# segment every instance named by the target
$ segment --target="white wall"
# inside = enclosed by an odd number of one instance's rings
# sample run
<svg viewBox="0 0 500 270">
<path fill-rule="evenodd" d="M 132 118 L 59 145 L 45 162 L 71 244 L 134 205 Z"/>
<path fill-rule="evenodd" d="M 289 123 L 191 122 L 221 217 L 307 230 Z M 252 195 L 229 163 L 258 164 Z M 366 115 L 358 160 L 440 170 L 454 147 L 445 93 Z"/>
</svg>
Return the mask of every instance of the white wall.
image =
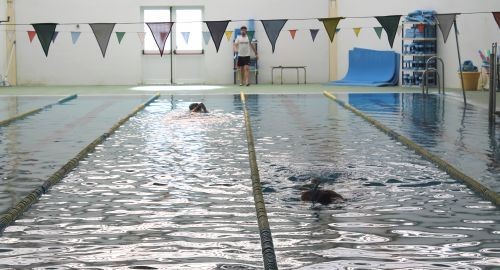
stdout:
<svg viewBox="0 0 500 270">
<path fill-rule="evenodd" d="M 379 0 L 375 1 L 357 0 L 337 0 L 338 16 L 350 17 L 396 15 L 405 14 L 419 9 L 434 10 L 438 13 L 455 13 L 500 11 L 500 0 L 482 0 L 478 1 L 468 0 L 421 0 L 417 1 L 399 0 Z M 491 48 L 491 42 L 500 41 L 500 31 L 491 13 L 487 14 L 465 14 L 457 16 L 457 22 L 459 33 L 459 40 L 462 60 L 472 60 L 478 68 L 482 63 L 477 50 Z M 338 42 L 338 75 L 341 79 L 346 73 L 348 66 L 348 50 L 354 47 L 359 47 L 386 50 L 390 49 L 385 31 L 380 41 L 372 29 L 362 29 L 358 39 L 351 29 L 345 29 L 339 32 L 336 38 Z M 458 61 L 454 30 L 452 29 L 445 45 L 441 33 L 438 29 L 438 56 L 443 58 L 445 65 L 446 87 L 460 88 L 460 81 L 457 75 Z M 375 18 L 360 18 L 358 19 L 347 19 L 340 22 L 339 28 L 366 27 L 380 26 Z M 401 53 L 401 34 L 396 36 L 393 50 Z"/>
<path fill-rule="evenodd" d="M 0 76 L 5 76 L 6 62 L 7 55 L 6 48 L 6 28 L 4 25 L 0 25 Z M 0 20 L 6 20 L 6 13 L 7 15 L 6 8 L 7 10 L 6 0 L 0 0 Z"/>
<path fill-rule="evenodd" d="M 34 84 L 51 85 L 122 85 L 141 84 L 143 80 L 143 65 L 140 42 L 135 33 L 128 33 L 143 31 L 143 25 L 117 24 L 114 30 L 128 32 L 120 45 L 113 33 L 105 59 L 101 54 L 98 46 L 89 26 L 84 23 L 95 22 L 141 22 L 140 6 L 204 6 L 204 20 L 231 20 L 294 18 L 315 18 L 328 16 L 328 0 L 315 0 L 313 5 L 310 1 L 298 0 L 256 0 L 252 1 L 230 0 L 205 1 L 201 0 L 109 0 L 105 1 L 99 0 L 15 0 L 16 24 L 26 24 L 46 22 L 65 23 L 82 23 L 79 29 L 82 33 L 76 45 L 72 45 L 70 31 L 76 31 L 75 25 L 59 25 L 56 30 L 60 32 L 55 43 L 51 45 L 48 58 L 44 55 L 39 42 L 36 38 L 30 45 L 26 31 L 34 29 L 29 25 L 19 25 L 16 32 L 17 38 L 18 83 L 26 85 Z M 328 39 L 322 25 L 316 20 L 287 22 L 278 40 L 275 53 L 271 54 L 271 47 L 261 23 L 256 21 L 256 38 L 259 42 L 260 70 L 259 82 L 271 82 L 271 66 L 280 65 L 306 65 L 308 73 L 308 82 L 326 82 L 328 78 Z M 205 49 L 204 64 L 203 81 L 208 84 L 231 84 L 233 80 L 232 44 L 224 38 L 217 54 L 212 41 Z M 317 28 L 321 29 L 314 44 L 310 38 L 309 28 Z M 292 40 L 287 30 L 298 28 L 296 39 Z M 230 22 L 228 31 L 238 27 L 245 22 Z M 288 73 L 285 81 L 295 81 L 294 73 Z"/>
</svg>

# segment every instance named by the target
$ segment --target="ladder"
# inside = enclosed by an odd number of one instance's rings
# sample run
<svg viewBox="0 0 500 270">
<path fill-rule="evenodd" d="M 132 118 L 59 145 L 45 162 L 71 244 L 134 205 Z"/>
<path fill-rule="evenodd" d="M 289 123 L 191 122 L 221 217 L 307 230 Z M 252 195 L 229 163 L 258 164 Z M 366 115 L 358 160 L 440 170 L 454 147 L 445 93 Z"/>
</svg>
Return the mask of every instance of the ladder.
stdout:
<svg viewBox="0 0 500 270">
<path fill-rule="evenodd" d="M 436 81 L 438 88 L 438 93 L 441 94 L 441 87 L 442 85 L 442 91 L 444 95 L 445 93 L 445 82 L 444 63 L 443 61 L 440 57 L 434 56 L 431 57 L 426 60 L 425 70 L 423 73 L 421 85 L 422 85 L 422 94 L 428 94 L 428 73 L 435 73 L 436 75 Z M 442 75 L 440 79 L 440 77 L 437 67 L 437 62 L 438 60 L 441 64 L 441 71 Z M 429 67 L 429 63 L 435 59 L 436 63 L 436 67 L 435 68 L 431 67 Z M 442 84 L 441 84 L 441 80 L 439 80 L 442 79 Z"/>
</svg>

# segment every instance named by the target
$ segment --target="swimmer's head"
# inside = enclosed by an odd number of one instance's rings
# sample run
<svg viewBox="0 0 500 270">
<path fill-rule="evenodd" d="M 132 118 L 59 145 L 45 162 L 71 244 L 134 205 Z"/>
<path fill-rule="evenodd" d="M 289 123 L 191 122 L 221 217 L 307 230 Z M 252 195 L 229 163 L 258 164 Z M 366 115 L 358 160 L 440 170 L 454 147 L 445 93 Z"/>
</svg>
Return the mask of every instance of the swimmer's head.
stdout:
<svg viewBox="0 0 500 270">
<path fill-rule="evenodd" d="M 317 185 L 321 184 L 321 180 L 315 177 L 313 177 L 309 180 L 311 180 L 311 183 L 317 186 Z"/>
<path fill-rule="evenodd" d="M 200 104 L 196 103 L 193 103 L 189 105 L 189 109 L 190 111 L 194 111 L 195 112 L 200 110 L 199 106 L 198 105 Z"/>
</svg>

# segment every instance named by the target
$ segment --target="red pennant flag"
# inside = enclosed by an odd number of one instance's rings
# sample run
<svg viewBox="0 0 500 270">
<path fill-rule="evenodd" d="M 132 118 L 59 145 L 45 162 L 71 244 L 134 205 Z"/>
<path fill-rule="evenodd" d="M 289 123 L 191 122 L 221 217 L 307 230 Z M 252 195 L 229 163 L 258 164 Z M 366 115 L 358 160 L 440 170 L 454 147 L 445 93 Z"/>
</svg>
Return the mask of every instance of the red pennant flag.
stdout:
<svg viewBox="0 0 500 270">
<path fill-rule="evenodd" d="M 290 34 L 292 38 L 293 39 L 294 39 L 297 31 L 297 29 L 291 29 L 293 30 L 289 30 Z"/>
<path fill-rule="evenodd" d="M 500 12 L 492 12 L 493 15 L 496 21 L 499 28 L 500 28 Z"/>
<path fill-rule="evenodd" d="M 28 33 L 29 38 L 30 42 L 31 43 L 36 35 L 36 32 L 34 31 L 27 31 Z"/>
</svg>

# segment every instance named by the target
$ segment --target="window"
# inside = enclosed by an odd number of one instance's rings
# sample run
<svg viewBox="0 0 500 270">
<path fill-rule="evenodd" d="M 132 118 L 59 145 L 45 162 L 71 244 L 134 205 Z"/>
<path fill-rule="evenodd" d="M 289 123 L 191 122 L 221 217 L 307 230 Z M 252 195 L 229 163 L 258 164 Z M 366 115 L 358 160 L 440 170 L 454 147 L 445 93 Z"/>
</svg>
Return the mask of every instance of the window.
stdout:
<svg viewBox="0 0 500 270">
<path fill-rule="evenodd" d="M 186 7 L 176 7 L 172 8 L 168 7 L 158 8 L 148 8 L 143 8 L 143 19 L 145 23 L 150 22 L 175 22 L 171 33 L 168 38 L 164 48 L 164 54 L 169 54 L 171 50 L 171 39 L 172 37 L 175 44 L 175 53 L 182 54 L 197 54 L 203 52 L 202 25 L 203 25 L 201 8 Z M 159 54 L 158 47 L 150 30 L 146 23 L 144 26 L 144 32 L 146 33 L 144 41 L 144 54 Z"/>
<path fill-rule="evenodd" d="M 176 37 L 175 35 L 176 51 L 178 53 L 202 53 L 202 10 L 199 8 L 176 8 L 175 11 L 175 20 L 176 22 L 174 26 Z"/>
<path fill-rule="evenodd" d="M 170 9 L 168 8 L 155 8 L 149 9 L 143 9 L 143 18 L 145 23 L 150 22 L 171 22 Z M 144 54 L 159 54 L 159 50 L 157 45 L 151 32 L 151 31 L 147 25 L 148 24 L 144 24 L 144 31 L 146 34 L 144 40 Z M 169 54 L 171 49 L 170 42 L 171 36 L 170 34 L 164 48 L 164 54 Z"/>
</svg>

